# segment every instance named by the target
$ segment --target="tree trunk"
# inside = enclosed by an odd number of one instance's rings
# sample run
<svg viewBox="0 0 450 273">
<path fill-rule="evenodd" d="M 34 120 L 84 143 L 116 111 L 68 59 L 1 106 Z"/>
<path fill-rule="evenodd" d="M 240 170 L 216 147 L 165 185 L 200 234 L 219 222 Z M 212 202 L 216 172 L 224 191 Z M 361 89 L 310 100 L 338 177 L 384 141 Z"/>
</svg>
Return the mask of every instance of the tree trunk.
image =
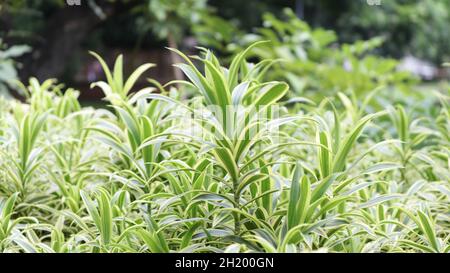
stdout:
<svg viewBox="0 0 450 273">
<path fill-rule="evenodd" d="M 82 42 L 89 33 L 100 20 L 88 7 L 67 7 L 60 10 L 53 16 L 49 20 L 46 28 L 47 30 L 44 34 L 45 41 L 36 49 L 40 54 L 37 60 L 31 60 L 30 66 L 31 70 L 27 76 L 35 75 L 40 80 L 44 80 L 48 78 L 60 77 L 64 71 L 67 63 L 73 55 L 75 53 L 80 50 Z"/>
<path fill-rule="evenodd" d="M 176 67 L 173 67 L 174 79 L 177 80 L 182 80 L 184 79 L 182 71 Z M 169 33 L 168 36 L 168 43 L 170 48 L 178 49 L 175 39 L 171 33 Z M 171 58 L 172 64 L 180 63 L 181 62 L 180 58 L 175 52 L 171 52 Z M 178 83 L 177 86 L 178 88 Z"/>
</svg>

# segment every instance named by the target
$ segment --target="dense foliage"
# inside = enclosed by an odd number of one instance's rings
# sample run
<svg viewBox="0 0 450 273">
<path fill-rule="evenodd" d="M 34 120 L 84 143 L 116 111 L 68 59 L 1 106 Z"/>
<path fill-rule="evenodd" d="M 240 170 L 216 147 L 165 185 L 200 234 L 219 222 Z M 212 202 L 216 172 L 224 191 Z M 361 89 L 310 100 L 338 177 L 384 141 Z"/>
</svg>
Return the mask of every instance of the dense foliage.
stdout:
<svg viewBox="0 0 450 273">
<path fill-rule="evenodd" d="M 373 36 L 382 36 L 390 42 L 384 44 L 382 48 L 383 52 L 395 57 L 401 57 L 406 54 L 413 54 L 417 57 L 429 60 L 439 64 L 449 59 L 449 48 L 450 38 L 448 34 L 448 23 L 450 19 L 450 0 L 439 1 L 429 0 L 411 0 L 381 1 L 379 6 L 373 6 L 360 4 L 367 1 L 360 1 L 352 1 L 347 10 L 340 15 L 337 24 L 336 30 L 338 30 L 342 39 L 347 41 L 351 41 L 357 39 L 366 39 Z"/>
<path fill-rule="evenodd" d="M 289 8 L 295 11 L 297 16 L 315 28 L 320 27 L 333 30 L 340 35 L 336 38 L 341 43 L 353 43 L 358 40 L 368 40 L 374 37 L 381 37 L 387 41 L 377 48 L 377 54 L 398 59 L 411 54 L 416 57 L 433 62 L 437 66 L 449 61 L 449 46 L 448 24 L 450 16 L 450 0 L 410 0 L 380 1 L 380 5 L 369 5 L 378 1 L 356 0 L 249 0 L 245 1 L 235 0 L 222 1 L 218 0 L 147 0 L 143 1 L 127 0 L 111 0 L 107 1 L 89 0 L 81 1 L 82 6 L 69 6 L 65 0 L 0 0 L 0 35 L 8 44 L 25 44 L 33 47 L 33 54 L 27 54 L 21 60 L 26 64 L 20 72 L 21 79 L 25 80 L 34 75 L 42 80 L 53 77 L 75 85 L 78 80 L 74 72 L 83 70 L 86 61 L 83 57 L 88 49 L 101 52 L 108 58 L 108 50 L 133 50 L 135 54 L 142 51 L 159 50 L 166 45 L 188 50 L 199 40 L 199 45 L 221 50 L 230 44 L 219 42 L 223 40 L 241 41 L 242 33 L 253 33 L 255 28 L 265 27 L 266 18 L 262 14 L 270 13 L 276 18 L 282 17 L 284 8 Z M 226 28 L 227 22 L 232 22 L 233 28 Z M 174 56 L 171 62 L 179 62 Z"/>
<path fill-rule="evenodd" d="M 398 61 L 394 59 L 381 57 L 373 53 L 383 44 L 383 38 L 377 37 L 366 41 L 362 40 L 347 44 L 337 44 L 338 36 L 334 31 L 318 28 L 313 28 L 303 21 L 297 18 L 295 14 L 289 9 L 284 10 L 285 19 L 280 19 L 269 13 L 264 14 L 264 27 L 257 29 L 255 34 L 244 35 L 242 40 L 246 43 L 268 40 L 272 42 L 254 51 L 254 55 L 260 59 L 269 59 L 274 60 L 272 72 L 268 74 L 267 80 L 276 78 L 286 80 L 297 94 L 314 93 L 310 95 L 321 100 L 324 96 L 331 95 L 343 90 L 359 97 L 364 96 L 375 88 L 380 88 L 385 91 L 390 90 L 399 94 L 406 90 L 406 94 L 411 94 L 417 81 L 412 75 L 398 70 Z"/>
<path fill-rule="evenodd" d="M 142 64 L 127 78 L 122 74 L 123 57 L 119 56 L 111 70 L 98 54 L 92 53 L 102 65 L 107 80 L 91 84 L 93 88 L 101 88 L 110 107 L 106 109 L 81 107 L 75 89 L 66 89 L 52 80 L 40 82 L 33 78 L 23 88 L 27 102 L 0 99 L 0 252 L 302 252 L 317 251 L 340 252 L 450 252 L 450 238 L 450 113 L 448 93 L 417 91 L 420 101 L 414 98 L 389 106 L 389 99 L 398 89 L 389 92 L 367 91 L 363 97 L 341 91 L 321 100 L 299 97 L 275 74 L 270 59 L 264 59 L 253 65 L 246 58 L 269 44 L 261 40 L 240 52 L 224 68 L 216 56 L 206 49 L 201 49 L 201 56 L 189 57 L 172 48 L 184 61 L 177 66 L 190 81 L 176 81 L 163 85 L 151 80 L 153 85 L 138 91 L 133 88 L 139 77 L 154 64 Z"/>
</svg>

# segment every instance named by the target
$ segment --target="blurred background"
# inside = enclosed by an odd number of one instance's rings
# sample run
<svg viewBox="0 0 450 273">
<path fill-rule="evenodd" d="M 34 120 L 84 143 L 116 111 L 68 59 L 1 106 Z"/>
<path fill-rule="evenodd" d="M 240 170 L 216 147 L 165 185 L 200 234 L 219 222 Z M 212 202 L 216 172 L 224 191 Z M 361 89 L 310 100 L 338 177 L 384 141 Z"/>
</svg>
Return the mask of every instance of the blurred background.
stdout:
<svg viewBox="0 0 450 273">
<path fill-rule="evenodd" d="M 228 58 L 255 40 L 271 40 L 273 44 L 254 53 L 254 58 L 272 58 L 285 60 L 283 76 L 297 92 L 316 89 L 348 88 L 348 81 L 353 80 L 352 88 L 369 89 L 374 87 L 366 83 L 374 78 L 372 72 L 378 75 L 375 83 L 393 81 L 405 83 L 405 74 L 394 74 L 401 70 L 410 71 L 416 79 L 432 85 L 448 78 L 448 70 L 443 63 L 450 61 L 450 0 L 244 0 L 109 0 L 0 0 L 0 93 L 18 96 L 13 79 L 27 82 L 32 75 L 42 81 L 51 77 L 81 91 L 81 99 L 85 101 L 95 101 L 102 97 L 100 91 L 89 89 L 89 83 L 103 78 L 101 67 L 88 51 L 96 51 L 111 65 L 119 53 L 124 53 L 126 70 L 131 71 L 141 63 L 150 62 L 159 65 L 146 75 L 163 83 L 184 77 L 170 65 L 180 61 L 177 57 L 164 47 L 176 48 L 194 55 L 198 46 L 212 48 L 226 65 Z M 306 81 L 297 75 L 305 74 L 328 78 L 329 84 Z M 338 82 L 349 69 L 355 79 L 345 78 L 345 82 Z M 336 65 L 325 71 L 320 64 L 331 61 Z M 379 79 L 383 73 L 396 78 Z M 277 74 L 273 72 L 271 77 L 277 78 Z M 140 84 L 148 84 L 144 79 Z"/>
</svg>

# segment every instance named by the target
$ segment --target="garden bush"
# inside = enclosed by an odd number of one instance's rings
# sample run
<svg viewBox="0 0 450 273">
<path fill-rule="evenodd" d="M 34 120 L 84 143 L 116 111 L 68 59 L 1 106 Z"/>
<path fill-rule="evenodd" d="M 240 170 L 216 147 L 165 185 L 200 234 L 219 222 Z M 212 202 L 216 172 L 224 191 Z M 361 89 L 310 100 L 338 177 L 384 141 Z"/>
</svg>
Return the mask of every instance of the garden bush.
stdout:
<svg viewBox="0 0 450 273">
<path fill-rule="evenodd" d="M 225 68 L 211 51 L 202 48 L 199 56 L 187 56 L 173 48 L 184 62 L 176 65 L 186 76 L 186 80 L 176 80 L 163 85 L 152 80 L 148 87 L 135 91 L 134 84 L 154 64 L 143 64 L 127 77 L 123 73 L 123 56 L 118 56 L 113 66 L 108 66 L 98 54 L 91 53 L 102 64 L 106 81 L 92 82 L 92 88 L 101 88 L 109 106 L 105 108 L 82 107 L 78 100 L 79 92 L 50 80 L 40 82 L 34 78 L 22 87 L 27 101 L 0 98 L 0 251 L 5 252 L 377 252 L 450 252 L 450 246 L 450 122 L 449 93 L 428 91 L 424 100 L 400 104 L 390 100 L 394 92 L 380 92 L 372 85 L 361 97 L 334 90 L 322 99 L 301 97 L 291 89 L 269 59 L 263 58 L 257 63 L 250 63 L 247 57 L 271 45 L 266 41 L 259 41 L 237 54 Z M 384 104 L 373 107 L 372 100 L 384 99 Z M 329 79 L 331 72 L 322 78 Z"/>
</svg>

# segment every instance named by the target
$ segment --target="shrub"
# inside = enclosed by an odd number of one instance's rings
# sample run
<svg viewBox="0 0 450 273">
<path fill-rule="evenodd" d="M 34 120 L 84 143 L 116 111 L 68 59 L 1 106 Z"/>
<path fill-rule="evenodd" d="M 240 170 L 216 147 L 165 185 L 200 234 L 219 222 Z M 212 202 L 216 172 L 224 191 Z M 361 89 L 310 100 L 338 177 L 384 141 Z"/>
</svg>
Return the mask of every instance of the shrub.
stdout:
<svg viewBox="0 0 450 273">
<path fill-rule="evenodd" d="M 111 108 L 99 109 L 79 106 L 76 90 L 65 89 L 52 80 L 40 83 L 34 78 L 25 89 L 28 95 L 25 103 L 1 100 L 0 133 L 0 251 L 7 252 L 303 252 L 314 251 L 347 252 L 450 252 L 448 210 L 450 199 L 449 174 L 450 148 L 448 136 L 449 120 L 448 94 L 436 94 L 433 100 L 436 111 L 394 105 L 377 110 L 369 105 L 379 93 L 375 90 L 362 97 L 350 97 L 342 92 L 337 94 L 338 102 L 327 98 L 317 104 L 304 97 L 287 100 L 292 92 L 283 81 L 266 81 L 272 62 L 265 59 L 256 64 L 246 61 L 250 52 L 267 47 L 267 42 L 258 42 L 236 55 L 227 69 L 211 51 L 202 48 L 200 56 L 189 57 L 172 48 L 185 62 L 175 65 L 183 71 L 188 80 L 158 85 L 133 92 L 134 83 L 152 64 L 143 64 L 125 80 L 122 70 L 122 56 L 118 57 L 112 70 L 93 52 L 105 70 L 106 82 L 95 82 L 92 87 L 101 87 Z M 181 94 L 192 89 L 192 97 Z"/>
</svg>

